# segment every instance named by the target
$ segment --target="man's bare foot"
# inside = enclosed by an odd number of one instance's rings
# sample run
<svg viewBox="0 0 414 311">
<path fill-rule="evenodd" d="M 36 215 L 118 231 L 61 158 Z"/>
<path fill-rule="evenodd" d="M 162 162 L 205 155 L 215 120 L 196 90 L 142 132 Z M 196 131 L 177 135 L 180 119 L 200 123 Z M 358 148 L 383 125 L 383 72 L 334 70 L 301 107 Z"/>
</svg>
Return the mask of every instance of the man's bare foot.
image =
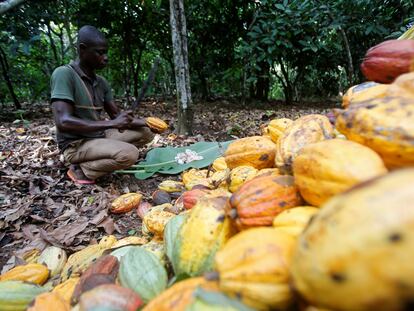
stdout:
<svg viewBox="0 0 414 311">
<path fill-rule="evenodd" d="M 79 165 L 73 164 L 71 164 L 69 169 L 67 173 L 68 177 L 75 183 L 80 184 L 95 184 L 95 181 L 90 179 L 87 177 L 86 176 Z"/>
</svg>

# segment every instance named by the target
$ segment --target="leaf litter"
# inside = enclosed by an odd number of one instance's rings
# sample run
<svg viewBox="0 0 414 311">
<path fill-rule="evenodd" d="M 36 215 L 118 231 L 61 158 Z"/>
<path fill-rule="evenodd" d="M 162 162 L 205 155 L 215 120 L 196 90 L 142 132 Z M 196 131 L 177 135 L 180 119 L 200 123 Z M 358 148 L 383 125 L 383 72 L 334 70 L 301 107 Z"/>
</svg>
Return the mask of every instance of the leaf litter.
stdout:
<svg viewBox="0 0 414 311">
<path fill-rule="evenodd" d="M 179 178 L 179 176 L 165 176 L 157 174 L 146 180 L 138 180 L 132 176 L 112 174 L 101 178 L 97 185 L 89 186 L 75 185 L 66 178 L 66 168 L 57 148 L 54 138 L 55 130 L 50 109 L 45 103 L 28 106 L 24 118 L 29 119 L 25 126 L 13 123 L 10 118 L 13 114 L 12 109 L 3 108 L 0 133 L 0 270 L 6 271 L 23 262 L 23 254 L 34 249 L 42 250 L 49 245 L 60 246 L 70 254 L 98 241 L 103 235 L 114 234 L 118 239 L 133 233 L 137 235 L 141 232 L 141 221 L 135 211 L 118 215 L 111 214 L 108 208 L 112 200 L 123 193 L 140 191 L 144 200 L 151 201 L 151 195 L 163 179 Z M 279 102 L 272 102 L 253 109 L 231 101 L 219 100 L 200 104 L 194 106 L 193 136 L 186 137 L 174 133 L 174 122 L 177 116 L 174 101 L 168 102 L 155 101 L 142 103 L 136 115 L 160 117 L 170 124 L 170 130 L 166 133 L 156 136 L 152 143 L 141 149 L 139 161 L 143 160 L 148 150 L 158 147 L 183 147 L 197 142 L 210 141 L 225 141 L 253 135 L 260 135 L 260 125 L 278 117 L 296 118 L 302 115 L 313 113 L 327 113 L 332 108 L 332 104 L 309 104 L 298 106 L 287 106 Z"/>
</svg>

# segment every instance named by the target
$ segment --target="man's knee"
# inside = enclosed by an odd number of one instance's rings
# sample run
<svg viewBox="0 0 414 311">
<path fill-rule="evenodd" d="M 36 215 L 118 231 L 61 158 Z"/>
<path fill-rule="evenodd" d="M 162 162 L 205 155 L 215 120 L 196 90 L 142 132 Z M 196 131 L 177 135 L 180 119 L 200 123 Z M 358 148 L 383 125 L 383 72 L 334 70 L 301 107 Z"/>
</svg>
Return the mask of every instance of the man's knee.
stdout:
<svg viewBox="0 0 414 311">
<path fill-rule="evenodd" d="M 129 167 L 137 162 L 139 154 L 138 150 L 135 146 L 131 144 L 127 144 L 124 148 L 118 151 L 115 157 L 115 161 L 121 166 L 119 167 L 125 168 Z"/>
<path fill-rule="evenodd" d="M 140 143 L 145 144 L 150 143 L 154 138 L 155 134 L 147 127 L 143 127 L 142 130 L 142 140 L 141 138 Z"/>
</svg>

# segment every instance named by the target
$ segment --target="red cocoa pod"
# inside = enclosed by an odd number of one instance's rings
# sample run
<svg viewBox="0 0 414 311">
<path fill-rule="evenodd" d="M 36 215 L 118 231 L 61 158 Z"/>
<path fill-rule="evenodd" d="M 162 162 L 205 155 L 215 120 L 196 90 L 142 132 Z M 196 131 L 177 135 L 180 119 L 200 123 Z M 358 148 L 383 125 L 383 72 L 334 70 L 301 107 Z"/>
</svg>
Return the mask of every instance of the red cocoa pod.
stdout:
<svg viewBox="0 0 414 311">
<path fill-rule="evenodd" d="M 198 199 L 206 195 L 206 190 L 198 189 L 196 189 L 192 188 L 194 189 L 184 192 L 182 196 L 183 204 L 184 208 L 186 209 L 190 209 L 197 203 Z"/>
<path fill-rule="evenodd" d="M 78 283 L 75 288 L 74 292 L 72 296 L 72 302 L 77 303 L 79 298 L 81 294 L 89 290 L 102 284 L 115 283 L 119 268 L 119 263 L 118 259 L 114 256 L 110 255 L 106 255 L 101 257 L 94 263 L 82 274 Z"/>
<path fill-rule="evenodd" d="M 152 205 L 148 202 L 141 202 L 137 209 L 137 214 L 139 218 L 143 219 L 145 215 L 152 207 Z"/>
<path fill-rule="evenodd" d="M 104 284 L 106 285 L 101 285 L 81 295 L 79 302 L 79 306 L 81 310 L 86 311 L 102 309 L 106 308 L 111 309 L 129 311 L 135 311 L 144 304 L 139 295 L 129 288 L 125 288 L 118 285 L 112 284 Z"/>
<path fill-rule="evenodd" d="M 112 284 L 115 282 L 112 277 L 109 276 L 104 274 L 97 274 L 93 275 L 90 275 L 82 280 L 82 282 L 80 286 L 79 287 L 80 282 L 76 288 L 75 289 L 72 296 L 71 301 L 72 304 L 76 304 L 79 300 L 80 296 L 84 293 L 93 289 L 94 288 L 104 284 Z"/>
</svg>

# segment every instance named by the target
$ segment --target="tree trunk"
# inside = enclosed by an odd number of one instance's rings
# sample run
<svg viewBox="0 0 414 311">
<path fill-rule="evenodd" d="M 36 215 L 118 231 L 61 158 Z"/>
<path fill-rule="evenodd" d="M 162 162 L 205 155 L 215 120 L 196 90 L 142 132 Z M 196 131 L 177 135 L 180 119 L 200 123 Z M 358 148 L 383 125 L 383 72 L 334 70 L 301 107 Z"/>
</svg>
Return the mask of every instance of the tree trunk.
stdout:
<svg viewBox="0 0 414 311">
<path fill-rule="evenodd" d="M 263 62 L 259 64 L 259 65 L 261 69 L 257 80 L 256 85 L 254 97 L 259 100 L 264 100 L 264 101 L 268 99 L 269 88 L 270 86 L 269 74 L 269 70 L 270 66 L 267 62 Z"/>
<path fill-rule="evenodd" d="M 64 0 L 65 14 L 63 22 L 64 28 L 66 32 L 69 42 L 69 46 L 70 54 L 72 59 L 75 60 L 77 56 L 76 45 L 74 41 L 74 37 L 73 37 L 71 28 L 70 19 L 70 13 L 68 1 Z"/>
<path fill-rule="evenodd" d="M 55 61 L 55 66 L 53 67 L 56 67 L 60 65 L 60 63 L 59 59 L 55 42 L 53 38 L 53 36 L 51 28 L 49 22 L 47 25 L 47 35 L 49 38 L 51 49 L 53 53 Z"/>
<path fill-rule="evenodd" d="M 16 6 L 23 3 L 26 0 L 7 0 L 1 3 L 0 4 L 0 14 L 2 14 Z"/>
<path fill-rule="evenodd" d="M 279 62 L 281 70 L 283 77 L 284 83 L 282 83 L 283 87 L 283 90 L 285 98 L 285 102 L 289 105 L 293 103 L 293 90 L 292 83 L 290 79 L 288 70 L 285 66 L 283 62 L 283 59 L 279 58 Z"/>
<path fill-rule="evenodd" d="M 11 96 L 13 100 L 16 109 L 21 109 L 22 107 L 14 91 L 14 89 L 8 73 L 9 72 L 9 68 L 5 52 L 4 51 L 0 45 L 0 65 L 2 69 L 3 76 L 5 80 Z"/>
<path fill-rule="evenodd" d="M 144 48 L 141 48 L 138 54 L 138 56 L 135 62 L 132 63 L 133 67 L 133 74 L 134 92 L 134 97 L 137 98 L 138 98 L 139 94 L 139 74 L 141 67 L 141 61 Z M 136 63 L 136 65 L 133 64 Z"/>
<path fill-rule="evenodd" d="M 186 21 L 184 11 L 184 5 L 183 0 L 170 0 L 170 21 L 172 37 L 175 71 L 176 88 L 177 96 L 178 114 L 177 133 L 181 135 L 192 135 L 192 102 L 190 84 L 190 79 L 188 58 L 187 37 Z"/>
<path fill-rule="evenodd" d="M 344 47 L 346 52 L 347 62 L 347 67 L 348 81 L 351 86 L 353 83 L 353 77 L 354 71 L 352 55 L 350 48 L 349 41 L 347 37 L 346 33 L 342 26 L 339 25 L 338 28 L 339 31 L 341 36 L 344 43 Z M 325 5 L 327 7 L 327 11 L 326 12 L 332 22 L 336 21 L 335 17 L 332 13 L 328 5 L 323 3 L 318 0 L 314 0 L 316 1 L 316 3 Z"/>
</svg>

